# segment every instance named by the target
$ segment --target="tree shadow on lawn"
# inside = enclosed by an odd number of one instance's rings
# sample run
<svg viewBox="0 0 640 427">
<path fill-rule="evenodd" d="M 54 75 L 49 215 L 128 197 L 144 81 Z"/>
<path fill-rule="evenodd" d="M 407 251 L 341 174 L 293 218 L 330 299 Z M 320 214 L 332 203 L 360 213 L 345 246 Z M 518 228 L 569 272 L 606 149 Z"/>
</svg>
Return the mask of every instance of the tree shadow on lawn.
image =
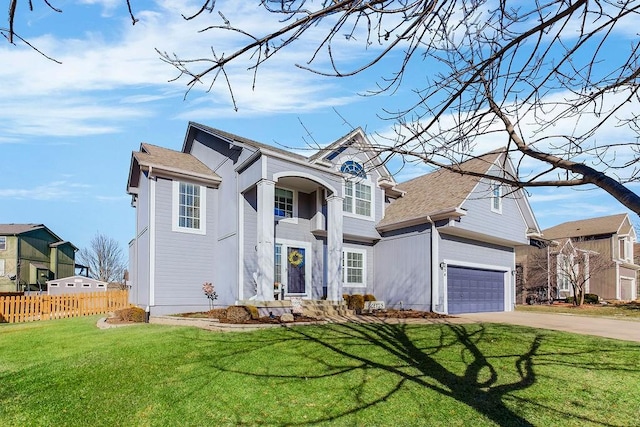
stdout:
<svg viewBox="0 0 640 427">
<path fill-rule="evenodd" d="M 413 383 L 464 404 L 498 425 L 505 426 L 533 426 L 531 422 L 504 404 L 505 395 L 522 403 L 535 406 L 546 412 L 558 412 L 558 416 L 565 416 L 577 420 L 594 421 L 574 413 L 562 413 L 556 408 L 548 408 L 541 404 L 511 395 L 515 392 L 526 389 L 536 382 L 534 359 L 538 360 L 545 355 L 539 352 L 543 339 L 543 333 L 536 334 L 522 354 L 499 354 L 487 356 L 477 345 L 486 341 L 484 326 L 447 324 L 440 327 L 439 340 L 417 340 L 411 337 L 410 326 L 399 324 L 367 323 L 331 325 L 323 329 L 303 327 L 291 328 L 272 342 L 262 339 L 262 345 L 254 346 L 249 351 L 262 351 L 267 347 L 286 340 L 288 346 L 294 346 L 299 339 L 306 351 L 297 355 L 313 361 L 318 366 L 325 366 L 325 371 L 316 375 L 311 372 L 301 375 L 293 373 L 280 374 L 252 368 L 239 368 L 220 359 L 214 368 L 227 372 L 260 378 L 299 379 L 318 379 L 341 375 L 358 370 L 371 369 L 390 374 L 399 381 L 386 392 L 372 400 L 360 397 L 355 407 L 311 420 L 288 421 L 287 425 L 301 425 L 334 421 L 385 402 L 407 383 Z M 460 346 L 460 355 L 452 365 L 463 364 L 458 373 L 437 360 L 437 354 L 450 347 L 454 349 Z M 333 364 L 328 360 L 327 353 L 315 355 L 305 346 L 310 342 L 327 350 L 336 357 L 338 362 Z M 496 368 L 489 359 L 496 360 L 515 357 L 514 370 L 505 370 L 503 366 Z M 594 352 L 594 348 L 582 351 L 569 350 L 564 356 L 574 359 L 572 366 L 577 366 L 574 356 Z M 233 354 L 226 354 L 222 359 L 227 359 Z M 359 389 L 365 388 L 364 380 Z"/>
</svg>

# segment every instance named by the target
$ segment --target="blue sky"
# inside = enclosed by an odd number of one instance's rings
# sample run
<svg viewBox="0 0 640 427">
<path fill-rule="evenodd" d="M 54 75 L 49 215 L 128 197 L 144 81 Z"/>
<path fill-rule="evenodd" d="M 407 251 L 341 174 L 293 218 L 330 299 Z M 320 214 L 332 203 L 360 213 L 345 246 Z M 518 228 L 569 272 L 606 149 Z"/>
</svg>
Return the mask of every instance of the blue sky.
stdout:
<svg viewBox="0 0 640 427">
<path fill-rule="evenodd" d="M 0 171 L 0 223 L 43 223 L 62 238 L 84 248 L 96 231 L 116 239 L 125 251 L 134 233 L 134 212 L 125 188 L 132 153 L 143 142 L 180 150 L 188 121 L 195 121 L 265 143 L 304 148 L 306 143 L 329 144 L 358 125 L 368 133 L 388 133 L 392 122 L 378 118 L 381 108 L 401 107 L 423 76 L 415 72 L 400 90 L 390 95 L 364 97 L 357 95 L 373 88 L 383 70 L 372 70 L 354 78 L 331 79 L 296 69 L 293 63 L 303 63 L 310 57 L 302 44 L 283 51 L 278 61 L 266 65 L 259 73 L 255 91 L 251 89 L 251 75 L 239 65 L 228 69 L 239 111 L 233 109 L 226 86 L 220 85 L 207 94 L 207 84 L 194 88 L 185 99 L 186 80 L 171 82 L 177 72 L 161 61 L 154 48 L 186 57 L 207 57 L 213 44 L 221 51 L 230 51 L 236 40 L 196 32 L 212 22 L 219 22 L 216 15 L 206 15 L 203 19 L 187 22 L 180 16 L 197 10 L 197 3 L 182 1 L 133 1 L 135 15 L 141 21 L 132 27 L 124 0 L 55 1 L 63 14 L 53 12 L 40 2 L 34 2 L 35 11 L 29 13 L 22 2 L 14 25 L 17 33 L 63 64 L 53 63 L 17 41 L 17 47 L 0 42 L 0 56 L 4 65 L 0 70 Z M 598 190 L 544 188 L 531 190 L 530 202 L 542 229 L 569 220 L 626 212 L 625 208 L 608 195 Z M 218 0 L 217 4 L 238 26 L 262 30 L 270 28 L 252 2 L 233 2 L 233 9 Z M 405 168 L 397 172 L 396 181 L 403 181 L 427 170 L 423 167 Z M 478 142 L 478 152 L 492 150 L 505 142 L 488 140 Z M 360 51 L 345 51 L 357 60 Z M 612 135 L 622 131 L 612 128 Z"/>
</svg>

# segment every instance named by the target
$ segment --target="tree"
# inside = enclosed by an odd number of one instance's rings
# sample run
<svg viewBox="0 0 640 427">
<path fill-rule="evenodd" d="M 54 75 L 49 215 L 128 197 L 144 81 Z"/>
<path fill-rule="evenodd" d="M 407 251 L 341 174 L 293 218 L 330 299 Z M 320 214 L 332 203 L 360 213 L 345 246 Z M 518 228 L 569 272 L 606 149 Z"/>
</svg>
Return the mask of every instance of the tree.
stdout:
<svg viewBox="0 0 640 427">
<path fill-rule="evenodd" d="M 81 263 L 89 267 L 89 274 L 92 278 L 106 282 L 116 282 L 120 283 L 123 279 L 126 266 L 126 262 L 121 248 L 116 240 L 100 233 L 97 233 L 91 240 L 88 248 L 82 248 L 78 254 L 78 258 Z"/>
<path fill-rule="evenodd" d="M 563 291 L 573 296 L 573 304 L 580 307 L 584 302 L 587 284 L 594 278 L 612 266 L 612 261 L 604 256 L 588 248 L 588 244 L 580 240 L 567 239 L 556 246 L 549 246 L 532 249 L 527 260 L 527 273 L 525 289 L 534 296 L 538 296 L 542 293 L 546 293 L 547 299 L 561 296 Z"/>
<path fill-rule="evenodd" d="M 638 114 L 640 79 L 640 39 L 637 32 L 640 3 L 632 0 L 570 0 L 542 2 L 514 2 L 482 0 L 437 1 L 431 0 L 331 0 L 312 2 L 305 0 L 263 0 L 255 3 L 269 12 L 280 28 L 255 35 L 233 23 L 215 0 L 204 0 L 201 8 L 184 18 L 188 20 L 207 19 L 207 14 L 219 22 L 203 24 L 202 32 L 216 41 L 216 32 L 232 32 L 247 39 L 233 52 L 221 52 L 212 45 L 212 57 L 185 58 L 159 50 L 160 58 L 178 70 L 176 80 L 185 79 L 189 90 L 199 83 L 226 84 L 233 101 L 232 77 L 226 72 L 229 64 L 249 59 L 256 84 L 259 68 L 296 43 L 309 48 L 308 62 L 297 66 L 322 76 L 345 78 L 392 63 L 395 67 L 393 74 L 381 76 L 378 89 L 366 95 L 392 93 L 403 85 L 415 83 L 414 95 L 401 110 L 380 112 L 395 123 L 394 136 L 381 136 L 376 150 L 383 161 L 398 155 L 407 161 L 415 160 L 463 174 L 486 176 L 458 166 L 473 156 L 478 139 L 488 137 L 502 139 L 517 167 L 516 173 L 491 178 L 519 188 L 594 185 L 606 191 L 628 208 L 640 214 L 640 197 L 623 184 L 639 181 Z M 358 64 L 348 52 L 356 45 L 365 56 Z M 612 138 L 611 127 L 627 130 L 628 134 L 620 139 Z M 9 41 L 13 33 L 14 8 L 9 8 Z M 412 78 L 417 72 L 421 79 Z"/>
</svg>

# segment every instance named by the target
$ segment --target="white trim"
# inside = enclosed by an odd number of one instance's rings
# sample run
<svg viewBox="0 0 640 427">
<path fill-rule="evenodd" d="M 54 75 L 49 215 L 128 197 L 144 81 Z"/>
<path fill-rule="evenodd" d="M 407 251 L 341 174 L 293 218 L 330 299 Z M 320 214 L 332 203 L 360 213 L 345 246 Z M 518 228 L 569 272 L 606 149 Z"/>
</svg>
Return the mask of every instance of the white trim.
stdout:
<svg viewBox="0 0 640 427">
<path fill-rule="evenodd" d="M 5 261 L 4 259 L 0 259 L 0 276 L 4 276 L 5 274 Z"/>
<path fill-rule="evenodd" d="M 344 204 L 342 210 L 343 216 L 351 217 L 368 221 L 375 222 L 375 213 L 376 195 L 378 187 L 371 182 L 370 180 L 366 179 L 359 179 L 351 181 L 352 180 L 347 181 L 352 183 L 352 193 L 351 197 L 352 201 L 352 211 L 344 211 Z M 364 184 L 370 187 L 371 200 L 370 201 L 370 215 L 357 214 L 356 211 L 355 183 L 359 183 Z M 346 185 L 347 179 L 343 179 L 342 185 L 342 189 L 343 201 L 346 197 Z"/>
<path fill-rule="evenodd" d="M 638 298 L 637 291 L 637 286 L 636 284 L 637 282 L 635 277 L 623 276 L 621 274 L 619 283 L 620 291 L 620 297 L 622 297 L 622 280 L 627 280 L 631 281 L 631 291 L 630 300 L 634 301 Z"/>
<path fill-rule="evenodd" d="M 367 288 L 367 251 L 363 249 L 347 247 L 343 246 L 342 251 L 342 258 L 343 266 L 342 271 L 343 287 L 347 288 Z M 345 257 L 347 253 L 357 253 L 362 255 L 362 260 L 363 264 L 362 271 L 362 283 L 360 284 L 347 283 L 348 268 L 345 262 Z"/>
<path fill-rule="evenodd" d="M 298 297 L 307 298 L 311 295 L 312 289 L 312 246 L 310 242 L 307 242 L 276 238 L 275 240 L 274 249 L 276 244 L 280 244 L 282 246 L 281 257 L 282 257 L 281 262 L 282 266 L 281 277 L 283 286 L 285 286 L 285 297 Z M 303 248 L 305 251 L 305 293 L 300 294 L 288 292 L 288 275 L 286 265 L 287 267 L 287 248 L 294 247 Z"/>
<path fill-rule="evenodd" d="M 515 280 L 512 273 L 514 270 L 510 267 L 478 263 L 448 259 L 443 259 L 445 272 L 449 266 L 456 267 L 464 267 L 485 270 L 490 270 L 502 272 L 504 273 L 504 311 L 513 311 L 513 306 L 511 303 L 514 293 L 514 285 L 513 281 Z M 448 276 L 445 275 L 446 279 L 444 282 L 444 303 L 445 313 L 448 313 Z"/>
<path fill-rule="evenodd" d="M 172 180 L 172 213 L 171 228 L 173 232 L 177 232 L 184 233 L 204 235 L 206 234 L 206 209 L 207 203 L 206 199 L 207 187 L 196 183 L 182 180 Z M 199 228 L 191 228 L 179 226 L 179 200 L 180 184 L 182 183 L 197 186 L 199 187 L 200 196 L 200 210 L 199 221 L 200 225 Z"/>
<path fill-rule="evenodd" d="M 301 171 L 282 171 L 284 172 L 273 173 L 272 179 L 277 182 L 280 178 L 291 177 L 306 178 L 319 184 L 330 190 L 334 194 L 336 194 L 337 189 L 332 185 L 322 178 L 318 176 L 309 174 L 309 173 Z"/>
<path fill-rule="evenodd" d="M 239 192 L 237 193 L 238 199 L 238 240 L 237 238 L 238 246 L 238 267 L 237 276 L 238 296 L 238 300 L 244 300 L 244 251 L 244 194 Z M 238 179 L 236 179 L 236 185 L 238 185 Z"/>
<path fill-rule="evenodd" d="M 149 186 L 148 199 L 149 214 L 148 212 L 149 224 L 149 275 L 148 273 L 149 281 L 149 293 L 148 297 L 149 301 L 149 306 L 155 306 L 155 269 L 156 261 L 155 256 L 156 250 L 155 246 L 156 238 L 155 234 L 156 230 L 156 219 L 155 214 L 156 210 L 156 189 L 157 179 L 148 178 Z"/>
<path fill-rule="evenodd" d="M 0 236 L 0 241 L 2 241 L 5 243 L 1 245 L 3 246 L 1 248 L 0 246 L 0 251 L 3 251 L 7 250 L 7 240 L 6 236 Z"/>
</svg>

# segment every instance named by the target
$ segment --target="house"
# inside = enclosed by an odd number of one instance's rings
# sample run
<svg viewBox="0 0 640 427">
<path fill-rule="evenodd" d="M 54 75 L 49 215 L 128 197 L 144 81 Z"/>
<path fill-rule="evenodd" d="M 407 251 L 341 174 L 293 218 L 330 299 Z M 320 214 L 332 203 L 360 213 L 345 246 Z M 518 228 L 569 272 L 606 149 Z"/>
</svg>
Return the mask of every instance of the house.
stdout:
<svg viewBox="0 0 640 427">
<path fill-rule="evenodd" d="M 524 286 L 548 285 L 558 299 L 574 295 L 567 276 L 571 274 L 581 274 L 585 280 L 585 292 L 595 294 L 606 300 L 634 300 L 638 297 L 637 288 L 637 274 L 640 269 L 634 258 L 634 249 L 636 238 L 636 233 L 627 213 L 566 222 L 544 230 L 543 236 L 548 244 L 541 244 L 537 240 L 537 246 L 517 247 L 518 263 L 527 271 L 524 281 L 532 282 L 533 271 L 530 262 L 532 258 L 543 258 L 543 269 L 547 269 L 546 277 L 538 278 L 536 283 L 530 283 Z M 524 292 L 517 300 L 523 303 Z M 568 262 L 572 267 L 569 271 L 566 267 Z M 544 252 L 546 256 L 540 257 L 540 251 Z M 574 258 L 581 262 L 574 262 L 569 258 Z M 599 265 L 594 264 L 599 261 Z"/>
<path fill-rule="evenodd" d="M 68 241 L 64 241 L 44 225 L 40 224 L 0 224 L 0 291 L 11 292 L 30 290 L 45 290 L 47 280 L 74 275 L 75 253 L 78 249 Z"/>
<path fill-rule="evenodd" d="M 341 302 L 343 294 L 372 294 L 390 306 L 450 313 L 512 310 L 514 302 L 515 246 L 529 243 L 530 236 L 539 234 L 539 228 L 523 192 L 506 187 L 497 181 L 442 170 L 399 184 L 379 160 L 364 132 L 358 128 L 308 157 L 192 122 L 188 126 L 181 152 L 144 143 L 132 155 L 127 187 L 135 209 L 136 233 L 129 246 L 131 301 L 154 315 L 206 309 L 208 305 L 201 286 L 208 281 L 214 284 L 222 306 L 249 300 L 254 304 L 276 305 L 276 298 Z M 463 169 L 497 176 L 515 171 L 505 152 L 496 151 L 466 162 Z"/>
<path fill-rule="evenodd" d="M 78 275 L 46 281 L 48 295 L 74 294 L 78 293 L 107 292 L 107 283 L 102 281 L 79 275 Z"/>
</svg>

